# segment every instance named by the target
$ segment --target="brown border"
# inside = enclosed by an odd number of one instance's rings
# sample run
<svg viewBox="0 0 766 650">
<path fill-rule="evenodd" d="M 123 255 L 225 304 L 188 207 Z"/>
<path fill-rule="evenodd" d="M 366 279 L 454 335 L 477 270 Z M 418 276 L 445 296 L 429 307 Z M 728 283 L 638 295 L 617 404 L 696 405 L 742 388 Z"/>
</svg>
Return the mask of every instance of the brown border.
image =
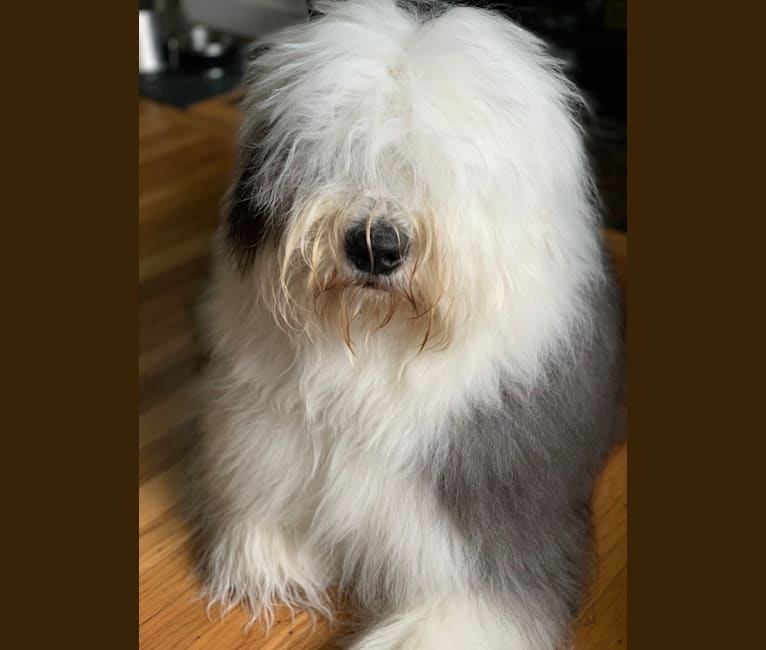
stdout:
<svg viewBox="0 0 766 650">
<path fill-rule="evenodd" d="M 744 439 L 761 436 L 762 423 L 747 426 L 741 413 L 748 402 L 761 406 L 755 394 L 762 380 L 748 388 L 735 364 L 753 363 L 751 348 L 763 333 L 740 322 L 763 287 L 749 291 L 743 286 L 762 253 L 744 247 L 762 243 L 751 227 L 756 201 L 750 207 L 743 195 L 749 187 L 761 191 L 763 163 L 733 149 L 743 146 L 760 153 L 755 134 L 763 122 L 762 101 L 744 98 L 762 74 L 746 67 L 760 65 L 761 22 L 753 12 L 692 2 L 648 3 L 634 0 L 628 3 L 628 191 L 630 283 L 628 329 L 629 371 L 629 638 L 633 648 L 750 648 L 762 644 L 762 633 L 752 629 L 761 619 L 762 590 L 753 572 L 754 560 L 762 555 L 751 535 L 737 533 L 743 523 L 753 522 L 763 510 L 759 480 L 762 455 Z M 738 582 L 753 580 L 756 598 Z M 760 500 L 758 504 L 746 504 L 749 494 Z"/>
<path fill-rule="evenodd" d="M 3 456 L 8 506 L 3 529 L 6 602 L 17 610 L 6 617 L 6 637 L 21 636 L 21 643 L 6 642 L 7 647 L 84 647 L 135 648 L 137 644 L 137 309 L 137 76 L 137 24 L 135 3 L 16 3 L 5 11 L 6 38 L 12 39 L 5 62 L 4 123 L 6 193 L 16 196 L 4 212 L 2 246 L 7 290 L 4 313 L 6 353 L 3 366 L 6 383 Z"/>
<path fill-rule="evenodd" d="M 6 79 L 6 151 L 15 192 L 2 223 L 8 302 L 5 313 L 7 408 L 3 429 L 7 505 L 5 569 L 16 585 L 5 584 L 16 610 L 8 620 L 29 646 L 59 647 L 65 639 L 85 647 L 135 647 L 137 638 L 136 364 L 137 264 L 136 24 L 134 3 L 90 3 L 10 6 L 5 13 L 11 50 L 27 63 L 26 72 Z M 750 560 L 761 555 L 748 535 L 736 533 L 737 523 L 754 521 L 763 507 L 743 505 L 742 495 L 759 496 L 760 454 L 739 442 L 762 427 L 747 428 L 738 414 L 760 386 L 746 387 L 729 362 L 733 343 L 754 341 L 759 333 L 742 327 L 736 314 L 751 313 L 741 283 L 759 252 L 744 249 L 761 241 L 748 227 L 755 209 L 740 198 L 743 188 L 761 189 L 760 161 L 749 165 L 730 149 L 735 142 L 758 148 L 747 128 L 763 121 L 760 102 L 736 100 L 759 76 L 740 67 L 743 60 L 758 61 L 758 20 L 737 10 L 691 3 L 644 3 L 633 0 L 628 7 L 629 53 L 629 329 L 630 525 L 629 636 L 634 648 L 758 647 L 743 640 L 761 598 L 750 599 L 728 576 L 751 578 Z M 743 269 L 737 280 L 722 280 L 721 268 Z M 732 189 L 718 199 L 728 167 Z M 728 389 L 733 407 L 719 416 Z M 737 494 L 721 496 L 724 485 L 736 486 Z"/>
</svg>

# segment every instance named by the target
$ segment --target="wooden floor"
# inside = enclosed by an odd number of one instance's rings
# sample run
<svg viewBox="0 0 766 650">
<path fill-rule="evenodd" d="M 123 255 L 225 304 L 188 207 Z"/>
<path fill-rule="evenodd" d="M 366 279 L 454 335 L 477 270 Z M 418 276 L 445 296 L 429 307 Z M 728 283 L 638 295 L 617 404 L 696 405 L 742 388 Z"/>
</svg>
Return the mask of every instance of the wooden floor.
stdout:
<svg viewBox="0 0 766 650">
<path fill-rule="evenodd" d="M 245 636 L 246 615 L 238 610 L 221 620 L 208 621 L 204 604 L 196 599 L 198 584 L 192 570 L 189 528 L 178 509 L 184 468 L 184 451 L 193 430 L 189 389 L 200 367 L 192 308 L 207 275 L 209 242 L 217 221 L 217 206 L 235 159 L 234 138 L 240 116 L 236 108 L 236 94 L 181 111 L 145 100 L 139 101 L 139 223 L 140 338 L 139 491 L 139 607 L 140 647 L 146 650 L 160 648 L 231 648 L 316 650 L 333 648 L 342 628 L 330 629 L 321 621 L 313 631 L 308 617 L 300 614 L 292 622 L 288 612 L 282 610 L 268 639 L 256 624 Z M 626 448 L 616 450 L 597 487 L 594 504 L 598 561 L 597 575 L 576 628 L 576 649 L 627 648 Z M 608 231 L 607 238 L 626 288 L 627 243 L 623 234 Z"/>
</svg>

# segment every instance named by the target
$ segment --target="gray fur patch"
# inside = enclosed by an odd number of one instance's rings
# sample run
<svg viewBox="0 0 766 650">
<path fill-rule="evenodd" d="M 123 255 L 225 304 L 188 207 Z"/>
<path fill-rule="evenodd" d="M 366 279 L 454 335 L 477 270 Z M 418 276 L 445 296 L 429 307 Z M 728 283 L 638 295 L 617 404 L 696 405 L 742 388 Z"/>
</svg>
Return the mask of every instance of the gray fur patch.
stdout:
<svg viewBox="0 0 766 650">
<path fill-rule="evenodd" d="M 589 297 L 593 324 L 574 337 L 578 348 L 564 358 L 550 358 L 546 380 L 522 398 L 509 385 L 502 411 L 477 411 L 452 426 L 449 454 L 437 473 L 435 486 L 445 509 L 465 540 L 476 589 L 518 608 L 519 603 L 528 608 L 529 619 L 542 623 L 548 633 L 560 640 L 577 611 L 590 574 L 591 546 L 590 500 L 595 476 L 622 433 L 618 416 L 624 385 L 623 314 L 619 289 L 611 278 L 593 289 Z"/>
</svg>

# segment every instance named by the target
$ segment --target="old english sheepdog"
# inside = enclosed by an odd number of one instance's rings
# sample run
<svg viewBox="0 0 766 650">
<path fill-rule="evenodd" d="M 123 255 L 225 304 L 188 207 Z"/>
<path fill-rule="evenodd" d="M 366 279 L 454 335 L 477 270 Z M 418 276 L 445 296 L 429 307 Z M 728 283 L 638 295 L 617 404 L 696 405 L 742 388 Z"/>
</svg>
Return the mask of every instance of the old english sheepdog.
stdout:
<svg viewBox="0 0 766 650">
<path fill-rule="evenodd" d="M 277 34 L 250 66 L 239 167 L 227 198 L 205 312 L 211 349 L 196 479 L 207 599 L 225 611 L 239 604 L 268 626 L 278 603 L 332 617 L 326 589 L 336 586 L 358 605 L 360 625 L 349 646 L 358 649 L 554 649 L 566 641 L 591 569 L 590 500 L 594 478 L 615 440 L 623 379 L 621 298 L 602 251 L 597 203 L 578 119 L 584 103 L 557 60 L 536 37 L 494 12 L 434 2 L 349 0 L 317 3 L 318 18 Z"/>
</svg>

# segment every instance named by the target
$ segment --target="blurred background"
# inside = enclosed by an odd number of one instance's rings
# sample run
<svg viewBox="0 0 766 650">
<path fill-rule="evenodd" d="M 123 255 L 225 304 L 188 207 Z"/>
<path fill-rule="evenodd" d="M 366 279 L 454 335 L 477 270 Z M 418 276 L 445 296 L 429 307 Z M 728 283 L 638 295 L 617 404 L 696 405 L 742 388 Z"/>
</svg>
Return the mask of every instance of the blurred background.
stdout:
<svg viewBox="0 0 766 650">
<path fill-rule="evenodd" d="M 240 608 L 213 625 L 207 618 L 194 568 L 195 551 L 189 523 L 181 507 L 188 453 L 196 435 L 197 380 L 206 360 L 198 335 L 197 306 L 210 278 L 210 249 L 219 221 L 221 199 L 235 169 L 237 157 L 236 133 L 242 119 L 243 71 L 254 47 L 276 29 L 310 19 L 311 6 L 302 0 L 141 0 L 139 8 L 139 194 L 138 198 L 139 240 L 139 632 L 141 649 L 190 648 L 251 648 L 261 650 L 328 650 L 344 633 L 343 627 L 330 629 L 322 619 L 315 626 L 304 612 L 293 617 L 283 608 L 277 610 L 274 628 L 268 637 L 258 625 L 242 635 L 248 617 Z M 548 40 L 586 93 L 594 110 L 587 123 L 588 141 L 605 207 L 605 241 L 617 268 L 623 291 L 627 293 L 625 182 L 626 55 L 625 3 L 610 0 L 462 3 L 493 6 Z M 598 574 L 579 616 L 575 633 L 577 649 L 626 648 L 627 610 L 626 451 L 624 446 L 609 463 L 594 496 L 595 534 Z M 349 609 L 340 600 L 336 604 L 341 621 L 348 619 Z"/>
</svg>

